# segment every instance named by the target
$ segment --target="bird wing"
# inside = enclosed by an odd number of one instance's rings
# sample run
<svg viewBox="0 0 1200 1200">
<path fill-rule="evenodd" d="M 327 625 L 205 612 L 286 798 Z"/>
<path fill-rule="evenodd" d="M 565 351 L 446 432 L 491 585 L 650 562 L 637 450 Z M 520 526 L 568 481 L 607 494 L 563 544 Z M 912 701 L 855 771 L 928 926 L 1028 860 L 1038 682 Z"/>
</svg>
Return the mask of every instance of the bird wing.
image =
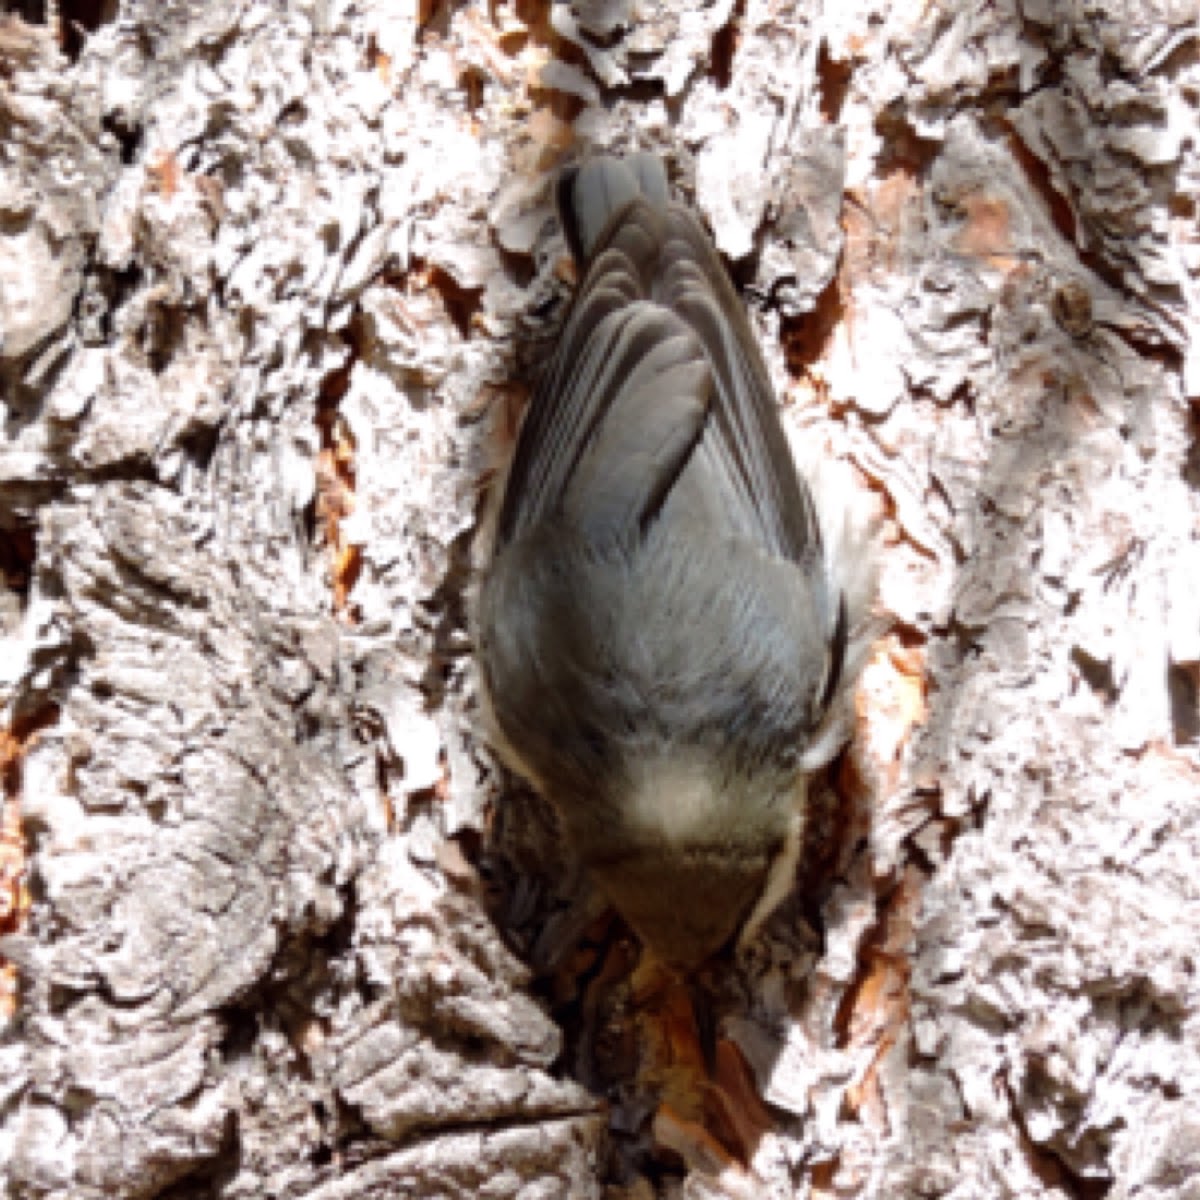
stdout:
<svg viewBox="0 0 1200 1200">
<path fill-rule="evenodd" d="M 820 533 L 811 496 L 798 474 L 780 421 L 774 392 L 754 334 L 720 259 L 694 213 L 674 203 L 669 209 L 652 294 L 657 301 L 679 316 L 699 339 L 714 375 L 714 396 L 708 429 L 691 469 L 697 487 L 688 489 L 691 479 L 681 480 L 680 503 L 690 500 L 689 490 L 721 492 L 728 498 L 727 517 L 774 554 L 799 562 L 820 554 Z"/>
<path fill-rule="evenodd" d="M 701 224 L 688 209 L 636 190 L 602 172 L 582 197 L 560 196 L 577 244 L 595 249 L 552 357 L 531 401 L 508 479 L 498 530 L 498 547 L 549 516 L 562 515 L 589 533 L 610 532 L 658 516 L 707 520 L 717 529 L 752 538 L 773 554 L 799 562 L 820 554 L 820 537 L 811 498 L 797 474 L 778 416 L 769 378 L 739 300 Z"/>
</svg>

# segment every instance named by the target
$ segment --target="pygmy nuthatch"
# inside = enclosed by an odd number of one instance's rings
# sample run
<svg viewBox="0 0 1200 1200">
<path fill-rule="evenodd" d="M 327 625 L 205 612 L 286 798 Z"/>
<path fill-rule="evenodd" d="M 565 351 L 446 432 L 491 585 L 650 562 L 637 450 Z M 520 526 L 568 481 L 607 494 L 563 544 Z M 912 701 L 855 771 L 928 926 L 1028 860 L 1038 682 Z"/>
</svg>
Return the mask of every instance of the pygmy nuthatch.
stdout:
<svg viewBox="0 0 1200 1200">
<path fill-rule="evenodd" d="M 656 156 L 598 157 L 563 175 L 558 196 L 563 228 L 583 279 L 525 417 L 499 508 L 492 557 L 480 594 L 477 619 L 478 659 L 499 750 L 554 804 L 570 844 L 612 904 L 660 960 L 679 969 L 694 968 L 735 937 L 746 938 L 792 887 L 807 809 L 806 776 L 833 758 L 848 734 L 848 694 L 866 645 L 861 634 L 872 578 L 865 536 L 851 528 L 845 496 L 828 497 L 818 474 L 799 475 L 779 420 L 768 374 L 741 304 L 698 217 L 670 198 L 665 170 Z"/>
</svg>

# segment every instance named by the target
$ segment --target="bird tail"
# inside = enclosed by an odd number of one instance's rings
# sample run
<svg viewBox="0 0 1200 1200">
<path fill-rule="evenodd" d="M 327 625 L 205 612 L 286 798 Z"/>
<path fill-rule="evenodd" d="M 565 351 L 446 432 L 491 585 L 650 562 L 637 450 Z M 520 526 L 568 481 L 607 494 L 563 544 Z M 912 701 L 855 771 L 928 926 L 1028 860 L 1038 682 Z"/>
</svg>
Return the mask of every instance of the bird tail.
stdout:
<svg viewBox="0 0 1200 1200">
<path fill-rule="evenodd" d="M 670 201 L 668 181 L 661 158 L 651 152 L 641 152 L 621 158 L 605 155 L 595 157 L 564 171 L 558 180 L 556 197 L 561 223 L 572 255 L 581 267 L 585 266 L 609 225 L 639 195 L 664 208 Z"/>
</svg>

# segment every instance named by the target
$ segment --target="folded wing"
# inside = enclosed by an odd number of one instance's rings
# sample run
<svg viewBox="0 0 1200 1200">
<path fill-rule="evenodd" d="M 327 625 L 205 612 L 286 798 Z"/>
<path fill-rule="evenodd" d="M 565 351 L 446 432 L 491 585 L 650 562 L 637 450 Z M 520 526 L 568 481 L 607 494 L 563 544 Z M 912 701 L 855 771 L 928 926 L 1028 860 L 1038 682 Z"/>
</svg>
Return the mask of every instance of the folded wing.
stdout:
<svg viewBox="0 0 1200 1200">
<path fill-rule="evenodd" d="M 591 258 L 552 359 L 531 402 L 511 470 L 500 519 L 498 548 L 548 517 L 560 517 L 599 537 L 642 528 L 651 520 L 704 520 L 716 531 L 754 540 L 770 554 L 800 562 L 820 557 L 820 536 L 810 495 L 797 473 L 777 415 L 769 378 L 737 296 L 702 226 L 690 211 L 669 201 L 662 166 L 650 155 L 628 159 L 599 158 L 563 180 L 560 190 L 564 227 L 574 252 Z"/>
</svg>

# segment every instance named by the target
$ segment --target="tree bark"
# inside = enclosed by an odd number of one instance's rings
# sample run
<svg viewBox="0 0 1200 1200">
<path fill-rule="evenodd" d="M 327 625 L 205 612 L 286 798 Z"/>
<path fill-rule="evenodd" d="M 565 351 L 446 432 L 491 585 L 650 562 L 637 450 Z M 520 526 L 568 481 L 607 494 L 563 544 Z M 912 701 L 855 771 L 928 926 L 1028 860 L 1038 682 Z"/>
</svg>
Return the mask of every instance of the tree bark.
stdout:
<svg viewBox="0 0 1200 1200">
<path fill-rule="evenodd" d="M 73 3 L 15 4 L 0 22 L 0 376 L 6 408 L 0 459 L 2 776 L 0 903 L 6 1023 L 0 1046 L 0 1194 L 17 1198 L 520 1196 L 1200 1197 L 1200 804 L 1200 476 L 1195 405 L 1200 398 L 1200 40 L 1194 3 L 1009 0 L 987 5 L 561 2 L 396 4 L 365 0 Z M 655 148 L 710 225 L 758 328 L 799 458 L 845 464 L 848 504 L 874 506 L 881 524 L 879 609 L 891 622 L 861 680 L 856 740 L 824 782 L 796 891 L 757 942 L 711 983 L 717 1057 L 704 1064 L 690 1014 L 607 917 L 592 922 L 553 970 L 532 967 L 544 930 L 570 925 L 578 884 L 542 805 L 496 767 L 479 718 L 468 621 L 489 478 L 503 465 L 522 397 L 571 288 L 551 196 L 560 165 L 595 149 Z"/>
</svg>

